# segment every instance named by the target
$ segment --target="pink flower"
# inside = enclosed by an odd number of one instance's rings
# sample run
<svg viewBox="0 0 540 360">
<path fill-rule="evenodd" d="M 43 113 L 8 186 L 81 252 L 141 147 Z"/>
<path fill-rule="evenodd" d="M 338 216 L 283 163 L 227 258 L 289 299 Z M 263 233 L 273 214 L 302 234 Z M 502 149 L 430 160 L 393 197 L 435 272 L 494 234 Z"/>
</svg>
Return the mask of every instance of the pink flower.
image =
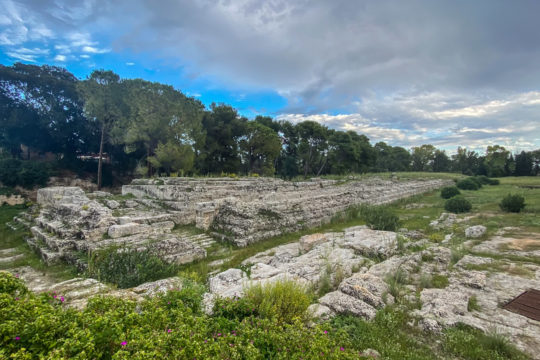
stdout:
<svg viewBox="0 0 540 360">
<path fill-rule="evenodd" d="M 16 341 L 20 340 L 20 338 L 21 337 L 17 336 L 15 338 Z"/>
<path fill-rule="evenodd" d="M 19 274 L 15 274 L 15 277 L 18 278 L 19 278 Z"/>
<path fill-rule="evenodd" d="M 340 347 L 340 351 L 344 351 L 345 350 L 344 347 Z"/>
<path fill-rule="evenodd" d="M 126 340 L 125 342 L 124 340 L 121 344 L 122 346 L 126 346 L 127 344 Z"/>
<path fill-rule="evenodd" d="M 65 300 L 63 296 L 61 296 L 60 299 L 61 302 L 64 302 Z"/>
<path fill-rule="evenodd" d="M 172 329 L 168 329 L 167 332 L 170 333 L 172 332 Z"/>
<path fill-rule="evenodd" d="M 327 334 L 329 332 L 326 330 L 325 329 L 324 334 Z"/>
</svg>

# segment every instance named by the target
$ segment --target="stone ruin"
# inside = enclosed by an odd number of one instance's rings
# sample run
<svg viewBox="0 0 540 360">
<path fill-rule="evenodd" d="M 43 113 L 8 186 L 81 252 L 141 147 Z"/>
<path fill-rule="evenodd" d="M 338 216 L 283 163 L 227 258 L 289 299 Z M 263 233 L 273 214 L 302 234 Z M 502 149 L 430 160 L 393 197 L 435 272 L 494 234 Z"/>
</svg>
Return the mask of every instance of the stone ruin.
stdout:
<svg viewBox="0 0 540 360">
<path fill-rule="evenodd" d="M 315 227 L 331 220 L 335 215 L 351 206 L 363 203 L 372 204 L 383 204 L 448 185 L 448 180 L 387 181 L 376 179 L 343 182 L 331 180 L 319 180 L 300 182 L 289 182 L 277 179 L 261 178 L 161 178 L 157 179 L 136 179 L 129 185 L 122 186 L 122 197 L 99 191 L 87 193 L 77 187 L 54 187 L 39 189 L 37 196 L 37 207 L 14 220 L 29 227 L 33 236 L 27 242 L 37 250 L 48 265 L 62 260 L 85 268 L 84 260 L 88 253 L 113 246 L 133 248 L 139 250 L 148 249 L 170 263 L 182 264 L 206 257 L 207 249 L 215 243 L 215 238 L 231 242 L 238 246 L 246 246 L 257 241 L 304 228 Z M 197 233 L 176 225 L 194 224 L 201 231 Z"/>
<path fill-rule="evenodd" d="M 382 204 L 425 192 L 447 185 L 452 182 L 447 180 L 386 181 L 378 179 L 342 182 L 334 180 L 318 180 L 299 182 L 290 182 L 269 178 L 244 178 L 235 180 L 220 178 L 199 179 L 185 178 L 169 178 L 165 179 L 138 179 L 122 187 L 122 194 L 133 194 L 139 199 L 156 199 L 178 212 L 177 223 L 194 223 L 198 228 L 209 232 L 216 237 L 229 241 L 241 247 L 261 240 L 304 228 L 312 228 L 328 222 L 337 214 L 352 206 L 362 204 Z"/>
</svg>

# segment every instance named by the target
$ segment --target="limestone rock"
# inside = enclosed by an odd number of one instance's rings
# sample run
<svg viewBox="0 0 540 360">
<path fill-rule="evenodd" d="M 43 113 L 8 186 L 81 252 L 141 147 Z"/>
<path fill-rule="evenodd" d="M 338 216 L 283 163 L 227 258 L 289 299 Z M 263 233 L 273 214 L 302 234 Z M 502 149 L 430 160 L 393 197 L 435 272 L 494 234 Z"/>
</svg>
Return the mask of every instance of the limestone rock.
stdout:
<svg viewBox="0 0 540 360">
<path fill-rule="evenodd" d="M 369 320 L 373 319 L 376 314 L 376 310 L 370 305 L 354 297 L 341 292 L 342 291 L 334 291 L 325 295 L 319 299 L 319 303 L 329 308 L 333 311 L 339 314 L 345 314 L 357 316 Z"/>
<path fill-rule="evenodd" d="M 322 321 L 328 320 L 334 316 L 335 316 L 335 314 L 333 310 L 332 310 L 328 307 L 324 305 L 318 304 L 313 304 L 308 307 L 307 312 L 317 319 L 324 320 Z"/>
<path fill-rule="evenodd" d="M 371 274 L 354 274 L 353 276 L 346 279 L 339 285 L 339 291 L 363 301 L 376 308 L 382 308 L 385 304 L 384 297 L 386 297 L 388 303 L 394 303 L 393 295 L 388 294 L 389 289 L 387 284 L 382 279 Z"/>
<path fill-rule="evenodd" d="M 486 227 L 482 225 L 478 225 L 474 226 L 468 227 L 465 229 L 465 234 L 467 238 L 477 238 L 483 236 L 486 232 Z"/>
<path fill-rule="evenodd" d="M 120 203 L 115 200 L 108 200 L 107 199 L 106 204 L 110 209 L 117 209 L 120 205 Z"/>
<path fill-rule="evenodd" d="M 243 296 L 243 288 L 242 286 L 243 282 L 247 280 L 247 276 L 242 270 L 233 268 L 225 271 L 214 276 L 209 279 L 209 288 L 210 292 L 216 295 L 223 297 Z"/>
<path fill-rule="evenodd" d="M 456 214 L 443 212 L 437 220 L 432 221 L 429 225 L 434 228 L 438 229 L 451 226 L 452 225 L 457 222 L 457 218 L 458 219 Z"/>
<path fill-rule="evenodd" d="M 299 242 L 301 248 L 303 252 L 306 252 L 310 250 L 315 246 L 325 242 L 328 240 L 325 235 L 326 234 L 317 233 L 316 234 L 306 235 L 300 238 Z"/>
<path fill-rule="evenodd" d="M 171 278 L 163 279 L 152 282 L 145 283 L 131 289 L 135 293 L 141 295 L 149 296 L 153 296 L 159 293 L 165 293 L 170 290 L 181 290 L 183 285 L 182 279 L 177 277 L 173 277 Z"/>
<path fill-rule="evenodd" d="M 108 235 L 112 238 L 117 238 L 137 234 L 143 233 L 147 233 L 150 231 L 150 227 L 148 225 L 144 225 L 136 223 L 128 223 L 121 225 L 113 225 L 109 227 L 108 231 Z"/>
<path fill-rule="evenodd" d="M 371 230 L 371 229 L 365 227 L 355 227 L 351 228 L 345 229 L 345 236 L 342 247 L 350 248 L 365 256 L 371 257 L 375 256 L 380 257 L 388 257 L 394 254 L 397 249 L 397 236 L 395 232 Z"/>
</svg>

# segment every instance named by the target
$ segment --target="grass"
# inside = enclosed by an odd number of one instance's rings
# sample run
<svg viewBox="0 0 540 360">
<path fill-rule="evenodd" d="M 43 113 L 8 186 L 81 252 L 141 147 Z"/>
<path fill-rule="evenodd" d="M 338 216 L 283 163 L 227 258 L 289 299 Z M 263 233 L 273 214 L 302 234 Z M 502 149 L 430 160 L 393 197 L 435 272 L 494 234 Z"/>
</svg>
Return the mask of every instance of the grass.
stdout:
<svg viewBox="0 0 540 360">
<path fill-rule="evenodd" d="M 528 359 L 528 357 L 513 346 L 504 336 L 494 333 L 485 334 L 480 331 L 461 324 L 447 329 L 440 335 L 431 334 L 422 332 L 416 327 L 411 326 L 411 319 L 405 310 L 398 310 L 392 307 L 388 307 L 379 311 L 373 321 L 367 321 L 355 317 L 339 316 L 331 321 L 334 331 L 344 331 L 358 348 L 365 349 L 370 348 L 379 352 L 382 359 L 400 360 L 405 359 L 425 360 L 430 359 L 449 359 L 494 360 L 511 359 L 515 360 Z"/>
</svg>

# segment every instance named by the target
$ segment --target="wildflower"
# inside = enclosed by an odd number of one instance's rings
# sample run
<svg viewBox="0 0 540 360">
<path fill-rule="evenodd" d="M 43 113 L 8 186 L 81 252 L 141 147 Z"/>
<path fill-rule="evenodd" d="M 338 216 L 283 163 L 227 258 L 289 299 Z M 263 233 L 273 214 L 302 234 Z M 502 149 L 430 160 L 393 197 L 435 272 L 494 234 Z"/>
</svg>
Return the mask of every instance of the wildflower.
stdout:
<svg viewBox="0 0 540 360">
<path fill-rule="evenodd" d="M 325 329 L 324 334 L 328 334 L 328 331 L 326 330 Z"/>
<path fill-rule="evenodd" d="M 17 336 L 15 338 L 16 341 L 20 340 L 20 338 L 21 337 Z"/>
<path fill-rule="evenodd" d="M 125 342 L 124 340 L 121 344 L 122 346 L 126 346 L 127 344 L 126 340 Z"/>
<path fill-rule="evenodd" d="M 15 277 L 18 278 L 19 278 L 19 274 L 15 274 Z"/>
<path fill-rule="evenodd" d="M 61 296 L 60 299 L 61 302 L 64 302 L 65 300 L 63 296 Z"/>
<path fill-rule="evenodd" d="M 344 351 L 345 350 L 344 347 L 340 347 L 340 351 Z"/>
<path fill-rule="evenodd" d="M 167 332 L 170 333 L 172 332 L 172 329 L 168 329 Z"/>
</svg>

